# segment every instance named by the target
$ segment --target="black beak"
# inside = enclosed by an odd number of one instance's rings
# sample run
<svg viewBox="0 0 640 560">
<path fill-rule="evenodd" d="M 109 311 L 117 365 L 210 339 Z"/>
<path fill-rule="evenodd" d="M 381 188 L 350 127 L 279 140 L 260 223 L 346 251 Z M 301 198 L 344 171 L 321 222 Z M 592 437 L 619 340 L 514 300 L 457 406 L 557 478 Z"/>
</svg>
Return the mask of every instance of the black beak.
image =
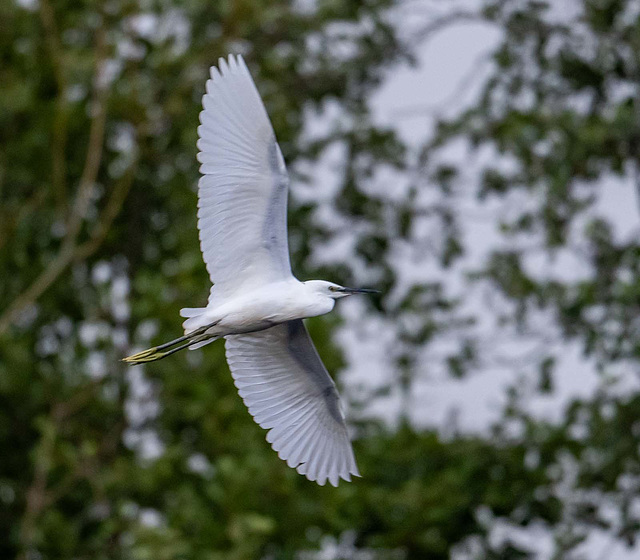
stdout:
<svg viewBox="0 0 640 560">
<path fill-rule="evenodd" d="M 354 288 L 342 287 L 340 288 L 336 288 L 336 292 L 351 294 L 378 294 L 381 292 L 373 289 L 359 288 Z"/>
</svg>

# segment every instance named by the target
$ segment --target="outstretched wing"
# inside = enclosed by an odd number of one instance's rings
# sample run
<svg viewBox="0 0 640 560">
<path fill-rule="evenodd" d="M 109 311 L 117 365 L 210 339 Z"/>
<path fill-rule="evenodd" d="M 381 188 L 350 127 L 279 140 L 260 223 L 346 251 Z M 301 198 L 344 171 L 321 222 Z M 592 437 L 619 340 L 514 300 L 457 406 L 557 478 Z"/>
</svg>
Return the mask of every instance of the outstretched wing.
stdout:
<svg viewBox="0 0 640 560">
<path fill-rule="evenodd" d="M 228 62 L 221 58 L 218 67 L 211 67 L 211 79 L 207 81 L 198 131 L 198 142 L 201 177 L 198 190 L 198 224 L 202 254 L 214 286 L 212 295 L 227 296 L 241 289 L 291 277 L 287 238 L 286 215 L 288 185 L 289 181 L 282 155 L 264 106 L 242 57 L 230 55 Z"/>
<path fill-rule="evenodd" d="M 281 459 L 311 480 L 323 485 L 328 480 L 336 487 L 340 477 L 348 481 L 352 475 L 359 475 L 335 385 L 325 368 L 302 321 L 295 320 L 258 332 L 226 337 L 226 356 L 237 388 L 255 421 L 262 427 L 268 429 L 267 439 Z"/>
</svg>

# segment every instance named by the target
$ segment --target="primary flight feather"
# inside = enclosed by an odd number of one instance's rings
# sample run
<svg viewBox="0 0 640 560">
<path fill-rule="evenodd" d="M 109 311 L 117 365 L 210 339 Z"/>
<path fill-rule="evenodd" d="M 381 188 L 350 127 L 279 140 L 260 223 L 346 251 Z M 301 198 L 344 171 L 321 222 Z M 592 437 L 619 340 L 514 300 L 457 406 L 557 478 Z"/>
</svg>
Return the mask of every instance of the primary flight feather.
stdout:
<svg viewBox="0 0 640 560">
<path fill-rule="evenodd" d="M 198 159 L 202 175 L 198 189 L 198 222 L 201 250 L 213 285 L 206 308 L 182 308 L 185 336 L 124 359 L 131 364 L 144 363 L 163 358 L 185 348 L 195 349 L 224 336 L 227 359 L 236 387 L 256 422 L 268 430 L 267 439 L 281 459 L 311 480 L 323 485 L 328 481 L 336 487 L 340 478 L 349 481 L 352 475 L 359 476 L 336 387 L 316 351 L 302 319 L 327 313 L 333 309 L 336 299 L 357 293 L 370 293 L 374 290 L 346 288 L 330 282 L 314 280 L 301 283 L 292 275 L 288 250 L 286 217 L 289 180 L 283 157 L 263 103 L 242 57 L 230 55 L 211 68 L 211 78 L 207 81 L 198 131 Z"/>
</svg>

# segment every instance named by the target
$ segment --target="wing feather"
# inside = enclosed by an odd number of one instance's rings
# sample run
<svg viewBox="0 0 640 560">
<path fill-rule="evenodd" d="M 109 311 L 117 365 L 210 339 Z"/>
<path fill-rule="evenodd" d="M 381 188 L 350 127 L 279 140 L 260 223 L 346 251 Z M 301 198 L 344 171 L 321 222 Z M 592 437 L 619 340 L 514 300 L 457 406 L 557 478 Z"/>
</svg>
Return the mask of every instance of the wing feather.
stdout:
<svg viewBox="0 0 640 560">
<path fill-rule="evenodd" d="M 226 355 L 237 388 L 255 421 L 263 428 L 269 429 L 266 439 L 281 458 L 300 473 L 322 485 L 328 481 L 335 487 L 340 479 L 350 480 L 351 475 L 359 475 L 334 382 L 325 369 L 301 320 L 295 320 L 258 332 L 226 337 Z"/>
<path fill-rule="evenodd" d="M 220 59 L 218 67 L 211 67 L 211 79 L 207 81 L 198 131 L 198 159 L 202 175 L 198 189 L 198 223 L 202 253 L 211 279 L 215 286 L 210 297 L 226 297 L 239 290 L 267 282 L 282 280 L 291 277 L 286 228 L 286 207 L 289 181 L 283 158 L 266 111 L 254 83 L 242 58 L 231 55 L 228 61 Z"/>
</svg>

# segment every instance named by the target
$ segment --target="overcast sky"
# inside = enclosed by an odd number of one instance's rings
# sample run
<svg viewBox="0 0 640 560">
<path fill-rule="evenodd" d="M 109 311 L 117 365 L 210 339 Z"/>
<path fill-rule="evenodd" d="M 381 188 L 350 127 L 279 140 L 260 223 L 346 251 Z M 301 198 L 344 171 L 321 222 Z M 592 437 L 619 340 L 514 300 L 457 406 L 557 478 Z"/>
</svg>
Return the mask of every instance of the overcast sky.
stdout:
<svg viewBox="0 0 640 560">
<path fill-rule="evenodd" d="M 418 68 L 400 67 L 389 74 L 384 85 L 370 102 L 379 123 L 394 127 L 405 141 L 416 148 L 429 137 L 438 116 L 452 116 L 477 100 L 483 82 L 491 68 L 490 53 L 500 40 L 502 31 L 487 24 L 469 22 L 445 28 L 420 48 Z M 435 371 L 425 376 L 416 393 L 410 417 L 419 425 L 444 429 L 454 410 L 461 431 L 484 431 L 499 415 L 504 402 L 506 386 L 515 383 L 513 367 L 486 367 L 462 380 L 453 379 L 443 371 Z M 547 396 L 532 393 L 528 405 L 531 411 L 542 417 L 554 420 L 560 419 L 565 405 L 574 398 L 591 396 L 601 383 L 592 363 L 584 358 L 578 344 L 562 342 L 554 392 Z M 376 382 L 375 372 L 384 377 L 386 368 L 391 366 L 384 354 L 388 351 L 381 342 L 385 337 L 385 324 L 372 322 L 364 333 L 359 329 L 346 330 L 342 341 L 352 366 L 345 378 L 347 384 Z M 470 198 L 464 201 L 466 211 L 486 219 L 478 219 L 464 225 L 469 253 L 462 264 L 445 273 L 448 282 L 455 285 L 461 272 L 484 260 L 490 249 L 505 242 L 497 232 L 496 208 Z M 596 206 L 596 211 L 614 223 L 616 235 L 621 238 L 638 235 L 638 216 L 632 181 L 608 177 L 604 196 Z M 540 273 L 569 279 L 589 272 L 583 264 L 566 255 L 551 261 L 542 255 L 530 264 Z M 443 270 L 428 260 L 420 263 L 406 262 L 403 271 L 408 280 L 442 278 Z M 531 349 L 525 340 L 509 341 L 501 351 L 513 356 L 525 356 Z M 621 392 L 638 387 L 635 372 L 621 370 L 618 388 Z M 353 326 L 359 319 L 361 302 L 349 301 L 343 304 L 343 312 Z M 392 398 L 377 407 L 378 412 L 390 419 L 396 416 L 400 402 Z M 487 308 L 486 295 L 480 289 L 471 296 L 471 305 L 483 311 Z M 468 161 L 469 153 L 461 146 L 447 156 L 455 160 Z M 415 16 L 406 20 L 407 26 L 417 25 L 425 19 Z M 535 386 L 533 368 L 528 382 Z M 473 181 L 473 167 L 467 171 Z"/>
<path fill-rule="evenodd" d="M 405 141 L 416 148 L 429 137 L 438 116 L 452 116 L 476 100 L 492 63 L 487 56 L 500 40 L 501 31 L 486 24 L 466 23 L 447 28 L 420 48 L 418 68 L 400 67 L 390 73 L 384 85 L 370 103 L 379 122 L 394 127 Z M 460 431 L 485 433 L 490 424 L 499 417 L 505 398 L 505 388 L 515 383 L 534 386 L 536 382 L 533 368 L 524 379 L 515 380 L 513 368 L 493 366 L 476 372 L 461 380 L 456 380 L 434 368 L 417 387 L 413 399 L 410 416 L 417 425 L 436 428 L 447 434 L 448 423 L 454 416 Z M 602 384 L 592 362 L 584 357 L 578 344 L 561 341 L 554 393 L 544 397 L 532 389 L 526 405 L 537 416 L 554 421 L 561 419 L 565 406 L 573 399 L 590 397 Z M 347 386 L 377 382 L 377 376 L 384 377 L 392 366 L 385 354 L 385 345 L 381 343 L 388 334 L 383 323 L 369 325 L 367 333 L 356 327 L 360 316 L 360 302 L 349 301 L 343 311 L 349 326 L 343 330 L 342 343 L 351 366 L 343 378 Z M 603 193 L 595 207 L 595 212 L 611 221 L 618 240 L 639 235 L 638 207 L 631 178 L 623 179 L 605 177 Z M 495 229 L 494 209 L 468 199 L 467 204 L 475 205 L 475 215 L 486 214 L 488 219 L 465 224 L 465 237 L 470 249 L 464 263 L 450 274 L 454 275 L 475 262 L 480 262 L 501 240 Z M 631 560 L 640 557 L 640 545 L 630 550 L 605 531 L 592 531 L 580 550 L 589 559 Z M 552 534 L 546 527 L 514 528 L 500 521 L 491 535 L 495 541 L 508 535 L 538 551 L 540 560 L 550 558 L 554 547 Z M 529 263 L 539 274 L 571 279 L 590 273 L 585 265 L 565 255 L 552 262 L 543 256 Z M 623 365 L 618 370 L 618 382 L 612 390 L 622 395 L 638 390 L 637 374 Z M 443 272 L 429 262 L 416 263 L 406 262 L 407 276 L 428 280 Z M 390 419 L 396 418 L 401 402 L 392 397 L 376 407 L 378 413 Z M 505 349 L 508 354 L 527 356 L 527 341 L 515 339 Z M 420 24 L 421 18 L 414 12 L 400 12 L 398 21 L 409 27 Z M 572 2 L 566 2 L 553 13 L 558 17 L 570 17 Z M 470 298 L 477 310 L 487 308 L 480 292 Z M 469 158 L 461 145 L 454 158 Z"/>
</svg>

